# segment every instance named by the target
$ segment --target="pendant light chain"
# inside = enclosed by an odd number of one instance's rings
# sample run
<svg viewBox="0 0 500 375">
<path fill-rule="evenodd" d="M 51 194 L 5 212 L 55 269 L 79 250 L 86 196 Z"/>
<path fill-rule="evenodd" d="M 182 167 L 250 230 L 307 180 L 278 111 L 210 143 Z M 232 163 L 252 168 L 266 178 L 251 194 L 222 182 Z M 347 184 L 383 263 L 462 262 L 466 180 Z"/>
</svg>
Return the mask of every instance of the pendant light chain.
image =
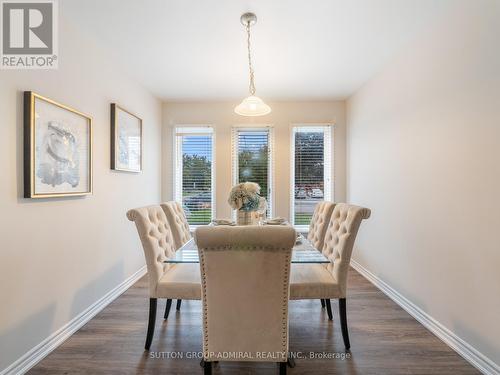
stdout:
<svg viewBox="0 0 500 375">
<path fill-rule="evenodd" d="M 249 73 L 249 79 L 250 77 L 249 86 L 249 91 L 251 95 L 255 95 L 256 90 L 255 86 L 254 77 L 254 72 L 252 64 L 251 53 L 250 29 L 250 22 L 248 22 L 246 26 L 247 36 L 247 47 L 248 53 Z"/>
<path fill-rule="evenodd" d="M 242 116 L 263 116 L 268 114 L 271 112 L 271 108 L 260 98 L 255 95 L 256 91 L 255 83 L 254 68 L 252 64 L 251 35 L 251 27 L 257 22 L 257 18 L 255 14 L 250 12 L 248 12 L 241 15 L 240 20 L 241 23 L 245 28 L 247 36 L 247 51 L 249 75 L 249 85 L 248 87 L 250 95 L 243 99 L 239 105 L 234 108 L 235 113 Z"/>
</svg>

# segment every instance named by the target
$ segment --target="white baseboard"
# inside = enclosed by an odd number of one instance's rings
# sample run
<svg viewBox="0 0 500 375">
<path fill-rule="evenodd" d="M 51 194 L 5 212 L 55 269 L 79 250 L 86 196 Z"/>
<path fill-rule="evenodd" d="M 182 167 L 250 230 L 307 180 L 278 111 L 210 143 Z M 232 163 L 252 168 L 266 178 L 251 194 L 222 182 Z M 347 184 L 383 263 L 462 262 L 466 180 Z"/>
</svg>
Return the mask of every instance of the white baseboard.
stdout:
<svg viewBox="0 0 500 375">
<path fill-rule="evenodd" d="M 351 260 L 351 266 L 385 294 L 417 320 L 426 328 L 480 371 L 484 374 L 493 375 L 500 375 L 500 366 L 487 357 L 455 334 L 402 295 L 378 277 L 365 268 L 356 261 Z"/>
<path fill-rule="evenodd" d="M 146 266 L 144 266 L 89 307 L 57 331 L 44 340 L 21 357 L 9 366 L 0 372 L 0 375 L 19 375 L 25 373 L 55 349 L 102 310 L 109 304 L 124 292 L 138 280 L 147 273 Z"/>
</svg>

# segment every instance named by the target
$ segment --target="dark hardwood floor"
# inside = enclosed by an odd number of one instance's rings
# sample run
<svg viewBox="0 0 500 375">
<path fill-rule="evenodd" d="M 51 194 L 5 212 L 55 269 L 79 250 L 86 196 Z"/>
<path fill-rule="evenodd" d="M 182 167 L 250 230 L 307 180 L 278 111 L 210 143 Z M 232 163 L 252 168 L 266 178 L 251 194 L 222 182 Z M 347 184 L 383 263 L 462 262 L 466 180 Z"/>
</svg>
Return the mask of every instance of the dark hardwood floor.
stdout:
<svg viewBox="0 0 500 375">
<path fill-rule="evenodd" d="M 349 358 L 340 358 L 345 355 L 338 316 L 338 301 L 331 301 L 334 312 L 334 322 L 327 321 L 326 309 L 321 309 L 320 300 L 302 301 L 291 301 L 290 306 L 290 351 L 301 352 L 304 358 L 296 360 L 296 367 L 289 370 L 289 374 L 473 374 L 480 373 L 355 271 L 351 270 L 349 277 L 349 294 L 347 306 L 351 344 Z M 201 301 L 183 301 L 180 313 L 172 308 L 168 321 L 162 320 L 166 300 L 159 301 L 156 330 L 150 353 L 143 351 L 148 315 L 148 302 L 147 277 L 145 276 L 28 373 L 37 374 L 203 374 L 196 354 L 201 350 Z M 214 374 L 278 374 L 278 367 L 273 364 L 220 362 L 214 369 Z M 195 353 L 194 358 L 166 358 L 171 352 Z M 311 352 L 319 354 L 324 353 L 338 358 L 309 358 Z"/>
</svg>

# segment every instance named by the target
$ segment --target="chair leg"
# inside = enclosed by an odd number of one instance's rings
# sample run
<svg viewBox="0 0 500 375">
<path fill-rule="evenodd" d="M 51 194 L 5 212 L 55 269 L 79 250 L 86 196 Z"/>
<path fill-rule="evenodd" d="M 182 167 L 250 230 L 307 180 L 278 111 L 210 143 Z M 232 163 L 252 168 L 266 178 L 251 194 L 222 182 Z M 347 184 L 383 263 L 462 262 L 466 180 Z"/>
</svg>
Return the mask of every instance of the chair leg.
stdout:
<svg viewBox="0 0 500 375">
<path fill-rule="evenodd" d="M 212 373 L 212 362 L 209 362 L 203 361 L 204 373 L 204 375 L 211 375 Z"/>
<path fill-rule="evenodd" d="M 149 350 L 151 345 L 154 333 L 155 327 L 156 316 L 157 306 L 157 299 L 155 298 L 150 298 L 149 315 L 147 334 L 145 346 L 145 350 Z"/>
<path fill-rule="evenodd" d="M 323 308 L 325 308 L 325 300 L 324 299 L 320 299 L 322 309 Z"/>
<path fill-rule="evenodd" d="M 279 362 L 279 374 L 282 375 L 286 375 L 287 373 L 287 362 Z"/>
<path fill-rule="evenodd" d="M 164 315 L 164 319 L 167 319 L 168 317 L 171 306 L 172 301 L 171 299 L 167 299 Z"/>
<path fill-rule="evenodd" d="M 330 299 L 325 299 L 325 302 L 327 310 L 328 318 L 329 320 L 333 320 L 333 316 L 332 312 Z"/>
<path fill-rule="evenodd" d="M 347 320 L 346 304 L 346 300 L 345 298 L 341 298 L 340 300 L 339 298 L 339 311 L 341 327 L 342 334 L 344 343 L 346 350 L 350 350 L 350 343 L 348 331 Z"/>
<path fill-rule="evenodd" d="M 179 299 L 177 300 L 176 309 L 178 311 L 180 311 L 180 309 L 182 301 L 183 300 Z"/>
</svg>

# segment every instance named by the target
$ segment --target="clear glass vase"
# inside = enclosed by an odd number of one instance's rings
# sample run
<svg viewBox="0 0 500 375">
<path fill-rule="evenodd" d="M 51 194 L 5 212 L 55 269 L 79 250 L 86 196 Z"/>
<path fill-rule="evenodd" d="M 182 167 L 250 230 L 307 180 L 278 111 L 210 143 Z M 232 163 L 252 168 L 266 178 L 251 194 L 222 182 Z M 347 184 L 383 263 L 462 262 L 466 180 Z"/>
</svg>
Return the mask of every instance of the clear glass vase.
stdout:
<svg viewBox="0 0 500 375">
<path fill-rule="evenodd" d="M 260 218 L 260 214 L 256 211 L 248 211 L 238 210 L 237 213 L 237 225 L 259 225 Z"/>
</svg>

